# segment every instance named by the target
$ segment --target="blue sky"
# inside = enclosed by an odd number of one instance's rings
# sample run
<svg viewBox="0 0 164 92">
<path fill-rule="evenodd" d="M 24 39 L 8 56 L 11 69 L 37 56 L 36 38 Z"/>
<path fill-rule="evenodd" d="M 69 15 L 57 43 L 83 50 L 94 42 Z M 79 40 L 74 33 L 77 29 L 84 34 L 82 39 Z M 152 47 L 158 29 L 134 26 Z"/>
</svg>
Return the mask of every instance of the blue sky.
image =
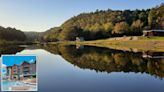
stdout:
<svg viewBox="0 0 164 92">
<path fill-rule="evenodd" d="M 32 62 L 36 61 L 36 56 L 2 56 L 2 61 L 3 59 L 2 64 L 7 66 L 11 66 L 15 64 L 20 65 L 23 61 Z"/>
<path fill-rule="evenodd" d="M 78 15 L 79 13 L 96 11 L 96 9 L 103 10 L 111 9 L 115 10 L 118 9 L 116 10 L 132 9 L 130 10 L 139 9 L 145 9 L 153 7 L 162 3 L 164 3 L 164 0 L 0 0 L 0 25 L 6 27 L 11 26 L 9 27 L 14 27 L 23 31 L 36 31 L 38 32 L 45 31 L 50 28 L 52 27 L 59 26 L 65 21 L 71 17 L 74 16 Z"/>
</svg>

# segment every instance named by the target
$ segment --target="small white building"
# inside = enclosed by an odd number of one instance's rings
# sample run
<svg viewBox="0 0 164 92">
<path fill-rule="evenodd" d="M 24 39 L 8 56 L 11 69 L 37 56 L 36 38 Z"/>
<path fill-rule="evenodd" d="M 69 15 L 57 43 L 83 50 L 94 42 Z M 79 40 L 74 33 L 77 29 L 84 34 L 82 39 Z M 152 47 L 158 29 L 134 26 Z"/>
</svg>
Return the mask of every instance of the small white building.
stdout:
<svg viewBox="0 0 164 92">
<path fill-rule="evenodd" d="M 84 37 L 76 37 L 76 41 L 84 41 Z"/>
</svg>

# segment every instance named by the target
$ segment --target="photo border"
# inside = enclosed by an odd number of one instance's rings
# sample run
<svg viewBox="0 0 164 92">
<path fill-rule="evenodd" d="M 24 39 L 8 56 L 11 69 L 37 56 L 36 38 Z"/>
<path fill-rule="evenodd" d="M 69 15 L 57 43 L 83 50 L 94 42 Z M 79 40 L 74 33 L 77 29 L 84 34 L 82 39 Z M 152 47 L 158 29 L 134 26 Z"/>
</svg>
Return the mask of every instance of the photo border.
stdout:
<svg viewBox="0 0 164 92">
<path fill-rule="evenodd" d="M 1 71 L 0 69 L 1 72 L 0 71 L 1 74 L 1 79 L 0 77 L 1 81 L 1 91 L 6 91 L 4 92 L 10 91 L 8 92 L 16 91 L 20 92 L 21 91 L 28 91 L 26 92 L 32 91 L 33 92 L 38 91 L 39 87 L 38 88 L 39 84 L 39 79 L 38 66 L 38 56 L 33 54 L 25 54 L 11 55 L 7 54 L 5 55 L 1 55 L 1 64 L 0 62 L 1 66 L 0 64 L 1 68 Z M 35 56 L 36 58 L 36 69 L 37 81 L 36 79 L 37 86 L 36 84 L 37 89 L 35 90 L 3 90 L 2 80 L 3 82 L 2 74 L 2 70 L 3 60 L 3 56 Z"/>
</svg>

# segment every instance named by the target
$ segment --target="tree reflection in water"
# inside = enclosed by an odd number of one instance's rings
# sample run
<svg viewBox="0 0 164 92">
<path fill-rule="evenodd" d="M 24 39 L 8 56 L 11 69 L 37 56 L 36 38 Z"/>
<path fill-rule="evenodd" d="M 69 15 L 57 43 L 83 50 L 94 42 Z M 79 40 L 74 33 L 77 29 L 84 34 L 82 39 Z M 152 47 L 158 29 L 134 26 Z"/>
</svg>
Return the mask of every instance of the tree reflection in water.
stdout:
<svg viewBox="0 0 164 92">
<path fill-rule="evenodd" d="M 85 46 L 81 48 L 77 48 L 76 46 L 70 45 L 63 45 L 59 44 L 57 45 L 49 45 L 39 46 L 42 48 L 54 54 L 58 54 L 62 56 L 65 59 L 72 64 L 84 69 L 89 69 L 94 70 L 97 72 L 105 72 L 109 73 L 114 72 L 125 72 L 146 73 L 151 75 L 155 77 L 162 78 L 160 79 L 164 78 L 164 58 L 160 58 L 164 56 L 164 52 L 138 52 L 136 53 L 132 52 L 122 51 L 104 48 L 97 47 L 93 47 Z M 145 57 L 145 55 L 148 56 L 150 57 Z M 159 58 L 157 57 L 160 56 Z M 157 58 L 152 58 L 155 57 Z"/>
<path fill-rule="evenodd" d="M 40 48 L 44 49 L 53 54 L 57 54 L 60 55 L 66 60 L 72 64 L 84 69 L 89 69 L 94 70 L 97 72 L 105 72 L 109 73 L 114 72 L 125 72 L 146 73 L 151 75 L 155 77 L 162 78 L 160 79 L 164 78 L 164 52 L 149 52 L 151 51 L 143 52 L 138 52 L 136 53 L 132 52 L 122 51 L 104 48 L 96 47 L 85 46 L 79 47 L 78 45 L 78 49 L 76 46 L 72 45 L 63 45 L 59 44 L 57 45 L 40 45 L 27 47 L 26 49 L 36 49 Z M 8 46 L 4 47 L 1 47 L 0 50 L 0 55 L 5 54 L 15 54 L 18 52 L 19 52 L 26 48 L 25 47 L 13 46 Z"/>
</svg>

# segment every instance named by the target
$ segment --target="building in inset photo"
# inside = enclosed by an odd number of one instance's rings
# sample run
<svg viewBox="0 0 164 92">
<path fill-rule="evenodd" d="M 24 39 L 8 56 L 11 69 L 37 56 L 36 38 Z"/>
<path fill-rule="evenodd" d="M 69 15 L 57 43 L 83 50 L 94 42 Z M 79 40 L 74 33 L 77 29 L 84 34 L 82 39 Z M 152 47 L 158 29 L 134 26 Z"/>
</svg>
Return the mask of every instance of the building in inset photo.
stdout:
<svg viewBox="0 0 164 92">
<path fill-rule="evenodd" d="M 2 81 L 1 85 L 2 85 L 1 87 L 2 91 L 37 91 L 37 65 L 36 56 L 3 56 L 2 59 L 2 66 L 0 67 L 3 67 L 1 72 L 2 76 Z"/>
<path fill-rule="evenodd" d="M 26 62 L 28 61 L 23 61 L 22 64 L 18 65 L 14 64 L 13 66 L 8 66 L 6 67 L 7 71 L 7 75 L 6 76 L 8 80 L 23 80 L 27 78 L 36 77 L 36 61 L 35 61 L 32 63 Z"/>
</svg>

